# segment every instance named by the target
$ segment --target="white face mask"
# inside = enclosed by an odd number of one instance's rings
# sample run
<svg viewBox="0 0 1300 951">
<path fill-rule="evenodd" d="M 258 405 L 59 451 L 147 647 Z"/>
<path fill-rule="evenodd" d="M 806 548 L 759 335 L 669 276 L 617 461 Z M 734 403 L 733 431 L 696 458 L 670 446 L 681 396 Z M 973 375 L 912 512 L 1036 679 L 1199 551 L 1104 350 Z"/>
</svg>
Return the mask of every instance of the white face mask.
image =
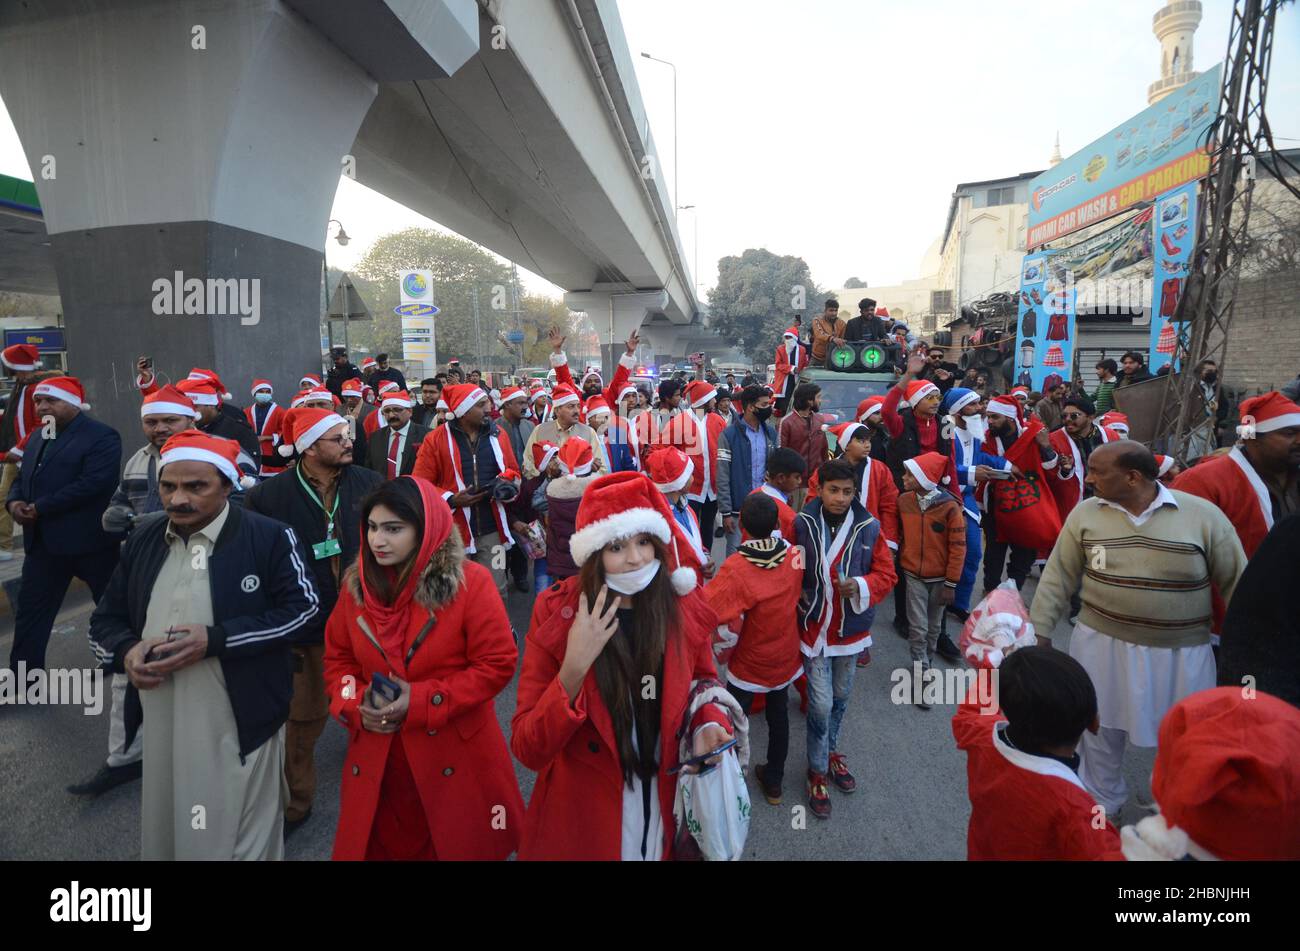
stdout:
<svg viewBox="0 0 1300 951">
<path fill-rule="evenodd" d="M 965 427 L 975 441 L 982 441 L 985 437 L 987 433 L 987 422 L 986 418 L 980 415 L 965 417 Z"/>
<path fill-rule="evenodd" d="M 623 595 L 633 595 L 645 589 L 657 574 L 660 567 L 660 561 L 656 558 L 640 568 L 631 571 L 618 573 L 606 573 L 605 579 L 608 586 L 614 591 Z"/>
<path fill-rule="evenodd" d="M 272 394 L 264 391 L 255 394 L 255 399 L 257 403 L 264 404 L 271 402 L 272 398 Z"/>
</svg>

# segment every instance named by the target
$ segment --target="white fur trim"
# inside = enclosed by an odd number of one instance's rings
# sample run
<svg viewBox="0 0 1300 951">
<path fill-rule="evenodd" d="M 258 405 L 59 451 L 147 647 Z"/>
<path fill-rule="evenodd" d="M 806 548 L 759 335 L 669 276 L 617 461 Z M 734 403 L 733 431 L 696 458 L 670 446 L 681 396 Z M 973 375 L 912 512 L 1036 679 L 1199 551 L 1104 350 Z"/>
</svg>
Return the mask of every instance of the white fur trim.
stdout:
<svg viewBox="0 0 1300 951">
<path fill-rule="evenodd" d="M 329 430 L 341 424 L 346 424 L 347 420 L 337 414 L 330 414 L 316 423 L 295 440 L 295 446 L 298 452 L 302 453 Z"/>
<path fill-rule="evenodd" d="M 914 409 L 924 399 L 930 395 L 939 393 L 938 388 L 932 383 L 926 381 L 924 385 L 917 390 L 916 394 L 906 401 Z"/>
<path fill-rule="evenodd" d="M 243 489 L 249 489 L 257 484 L 257 479 L 246 475 L 239 478 L 239 486 Z"/>
<path fill-rule="evenodd" d="M 380 410 L 391 406 L 402 408 L 412 408 L 412 401 L 408 399 L 404 399 L 393 397 L 385 397 L 380 406 Z"/>
<path fill-rule="evenodd" d="M 672 542 L 671 528 L 660 513 L 653 508 L 637 507 L 622 511 L 587 525 L 573 534 L 570 539 L 570 553 L 576 565 L 582 565 L 590 555 L 616 540 L 630 537 L 644 532 L 657 538 L 665 544 Z"/>
<path fill-rule="evenodd" d="M 33 396 L 47 396 L 68 402 L 83 409 L 89 408 L 79 397 L 67 390 L 45 383 L 39 383 L 35 390 Z"/>
<path fill-rule="evenodd" d="M 1134 826 L 1126 826 L 1121 829 L 1121 847 L 1125 858 L 1130 861 L 1178 861 L 1189 855 L 1201 861 L 1218 861 L 1217 857 L 1190 839 L 1184 831 L 1177 827 L 1169 827 L 1163 815 L 1158 813 L 1141 820 Z"/>
<path fill-rule="evenodd" d="M 549 356 L 549 360 L 551 367 L 555 368 L 566 365 L 568 364 L 567 355 L 563 352 L 558 353 L 552 352 Z"/>
<path fill-rule="evenodd" d="M 199 414 L 191 407 L 180 404 L 162 401 L 146 402 L 141 406 L 141 418 L 156 415 L 174 415 L 191 418 L 198 418 Z"/>
<path fill-rule="evenodd" d="M 636 362 L 635 354 L 630 354 L 625 351 L 620 357 L 618 363 L 630 371 L 635 370 Z"/>
<path fill-rule="evenodd" d="M 1300 426 L 1300 414 L 1290 413 L 1255 422 L 1253 426 L 1255 433 L 1267 433 L 1282 428 Z"/>
<path fill-rule="evenodd" d="M 717 397 L 717 389 L 711 386 L 707 392 L 701 397 L 691 403 L 691 408 L 697 408 L 706 404 L 711 400 Z"/>
<path fill-rule="evenodd" d="M 979 402 L 980 397 L 978 393 L 971 391 L 956 400 L 947 412 L 951 415 L 959 414 L 960 410 L 973 403 Z M 877 403 L 877 412 L 879 405 Z"/>
<path fill-rule="evenodd" d="M 1163 456 L 1163 461 L 1159 464 L 1158 471 L 1158 476 L 1164 476 L 1173 467 L 1176 462 L 1176 458 L 1172 456 Z"/>
<path fill-rule="evenodd" d="M 240 486 L 241 474 L 237 468 L 225 457 L 218 453 L 197 447 L 188 447 L 181 449 L 174 449 L 161 455 L 159 469 L 159 474 L 168 465 L 174 462 L 185 461 L 195 461 L 206 462 L 217 468 L 220 473 L 236 487 Z"/>
<path fill-rule="evenodd" d="M 286 459 L 292 456 L 294 451 L 293 446 L 287 443 L 283 443 L 277 447 L 277 452 Z"/>
<path fill-rule="evenodd" d="M 555 408 L 573 403 L 580 403 L 580 398 L 577 394 L 572 392 L 567 394 L 556 397 L 552 399 L 552 407 Z"/>
<path fill-rule="evenodd" d="M 681 475 L 675 481 L 668 483 L 654 483 L 656 488 L 664 494 L 681 491 L 690 481 L 694 472 L 694 462 L 688 457 L 687 457 L 685 466 Z"/>
<path fill-rule="evenodd" d="M 695 570 L 687 567 L 679 567 L 671 572 L 670 580 L 674 590 L 679 596 L 683 596 L 691 592 L 698 584 Z"/>
<path fill-rule="evenodd" d="M 921 468 L 914 459 L 907 459 L 902 463 L 914 477 L 922 487 L 929 491 L 935 490 L 937 486 L 934 482 L 930 481 Z"/>
<path fill-rule="evenodd" d="M 553 444 L 550 448 L 545 451 L 541 462 L 537 467 L 539 472 L 544 472 L 552 460 L 554 460 L 559 451 L 559 447 Z"/>
<path fill-rule="evenodd" d="M 544 400 L 548 398 L 547 392 L 542 388 L 537 388 L 530 397 L 530 402 L 535 403 L 540 400 Z"/>
<path fill-rule="evenodd" d="M 269 392 L 273 392 L 273 386 L 269 383 L 262 383 L 251 388 L 250 395 L 255 395 L 262 390 L 266 390 Z"/>
<path fill-rule="evenodd" d="M 40 364 L 17 364 L 10 361 L 2 356 L 0 356 L 0 361 L 7 367 L 16 371 L 34 371 L 39 368 Z"/>
<path fill-rule="evenodd" d="M 498 400 L 498 405 L 503 406 L 507 403 L 517 399 L 526 399 L 527 395 L 521 390 L 518 390 L 508 397 L 504 397 Z"/>
<path fill-rule="evenodd" d="M 215 394 L 205 393 L 190 392 L 186 394 L 196 406 L 216 406 L 220 404 L 220 398 Z"/>
<path fill-rule="evenodd" d="M 1018 419 L 1018 412 L 1013 408 L 1000 401 L 992 400 L 986 405 L 986 412 L 1005 416 L 1009 418 Z"/>
<path fill-rule="evenodd" d="M 471 392 L 464 397 L 452 411 L 457 418 L 461 418 L 479 402 L 484 399 L 488 398 L 488 394 L 480 387 L 475 387 Z"/>
</svg>

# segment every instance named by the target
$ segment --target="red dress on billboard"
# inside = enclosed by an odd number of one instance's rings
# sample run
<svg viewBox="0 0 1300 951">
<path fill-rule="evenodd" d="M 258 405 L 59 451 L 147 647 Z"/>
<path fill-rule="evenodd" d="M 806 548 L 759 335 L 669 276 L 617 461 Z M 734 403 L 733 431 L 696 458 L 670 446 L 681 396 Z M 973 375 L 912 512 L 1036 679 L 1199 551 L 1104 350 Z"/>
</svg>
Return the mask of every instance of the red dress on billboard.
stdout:
<svg viewBox="0 0 1300 951">
<path fill-rule="evenodd" d="M 1049 316 L 1049 321 L 1046 335 L 1046 339 L 1050 341 L 1065 341 L 1069 339 L 1068 330 L 1068 313 L 1060 312 L 1062 313 L 1054 313 Z"/>
</svg>

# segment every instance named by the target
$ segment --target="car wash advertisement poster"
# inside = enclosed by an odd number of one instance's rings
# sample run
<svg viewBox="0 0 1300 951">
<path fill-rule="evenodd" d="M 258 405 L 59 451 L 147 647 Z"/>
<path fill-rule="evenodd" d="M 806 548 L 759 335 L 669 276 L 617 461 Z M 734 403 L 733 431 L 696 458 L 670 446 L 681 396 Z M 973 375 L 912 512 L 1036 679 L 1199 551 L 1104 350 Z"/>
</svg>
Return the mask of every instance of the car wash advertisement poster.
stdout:
<svg viewBox="0 0 1300 951">
<path fill-rule="evenodd" d="M 1174 324 L 1173 319 L 1179 300 L 1186 288 L 1192 249 L 1196 235 L 1198 182 L 1191 182 L 1158 197 L 1154 204 L 1154 224 L 1155 228 L 1151 333 L 1148 364 L 1152 373 L 1174 361 L 1180 334 L 1187 335 L 1188 324 Z"/>
<path fill-rule="evenodd" d="M 1027 255 L 1023 258 L 1018 307 L 1014 383 L 1042 391 L 1045 376 L 1055 373 L 1069 380 L 1075 329 L 1075 304 L 1073 284 L 1064 269 L 1054 267 L 1061 253 L 1054 251 L 1045 251 Z"/>
</svg>

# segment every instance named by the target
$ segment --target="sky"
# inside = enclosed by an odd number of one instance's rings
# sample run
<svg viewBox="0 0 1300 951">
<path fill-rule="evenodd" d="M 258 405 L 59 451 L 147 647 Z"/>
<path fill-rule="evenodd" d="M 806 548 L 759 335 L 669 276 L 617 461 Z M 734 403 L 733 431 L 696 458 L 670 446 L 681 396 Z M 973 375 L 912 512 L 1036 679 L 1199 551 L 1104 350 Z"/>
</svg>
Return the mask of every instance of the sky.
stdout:
<svg viewBox="0 0 1300 951">
<path fill-rule="evenodd" d="M 921 257 L 941 232 L 955 185 L 1045 169 L 1057 132 L 1066 157 L 1146 107 L 1146 87 L 1159 77 L 1160 47 L 1150 27 L 1157 0 L 999 0 L 978 4 L 963 0 L 799 0 L 617 0 L 664 172 L 678 204 L 698 207 L 679 213 L 679 231 L 688 264 L 699 258 L 701 287 L 715 283 L 717 259 L 758 247 L 805 258 L 818 284 L 833 289 L 853 275 L 879 287 L 918 277 Z M 393 230 L 436 224 L 344 177 L 331 216 L 343 222 L 352 240 L 346 249 L 329 242 L 330 265 L 351 268 L 377 238 Z M 1291 3 L 1278 17 L 1267 110 L 1278 147 L 1300 147 L 1300 7 Z M 1225 55 L 1232 5 L 1231 0 L 1202 0 L 1204 13 L 1194 41 L 1194 69 L 1207 70 Z M 32 178 L 7 113 L 0 102 L 0 173 Z M 640 56 L 643 51 L 676 65 L 680 174 L 673 166 L 674 112 L 672 69 Z M 560 289 L 520 269 L 527 290 L 559 296 Z"/>
</svg>

